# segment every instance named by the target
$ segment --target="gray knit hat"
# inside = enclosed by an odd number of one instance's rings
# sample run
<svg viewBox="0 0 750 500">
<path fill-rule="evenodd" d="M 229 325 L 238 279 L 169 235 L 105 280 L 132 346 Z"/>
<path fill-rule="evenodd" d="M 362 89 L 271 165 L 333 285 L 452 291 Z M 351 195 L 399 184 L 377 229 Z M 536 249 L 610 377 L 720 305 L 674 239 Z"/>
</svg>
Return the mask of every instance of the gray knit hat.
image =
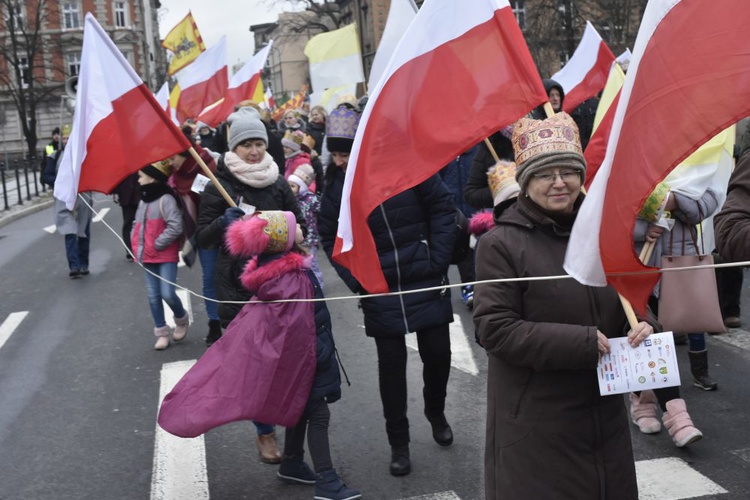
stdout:
<svg viewBox="0 0 750 500">
<path fill-rule="evenodd" d="M 227 120 L 229 127 L 229 138 L 228 142 L 229 150 L 232 151 L 242 142 L 249 139 L 261 139 L 268 145 L 268 137 L 265 125 L 261 120 L 260 115 L 256 109 L 249 107 L 243 107 L 230 115 Z"/>
</svg>

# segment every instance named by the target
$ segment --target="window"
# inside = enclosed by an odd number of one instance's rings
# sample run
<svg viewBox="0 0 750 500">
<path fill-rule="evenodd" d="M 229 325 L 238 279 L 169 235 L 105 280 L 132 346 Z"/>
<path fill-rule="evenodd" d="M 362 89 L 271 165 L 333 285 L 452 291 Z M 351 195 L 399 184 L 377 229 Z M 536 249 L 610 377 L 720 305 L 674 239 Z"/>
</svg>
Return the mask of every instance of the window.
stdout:
<svg viewBox="0 0 750 500">
<path fill-rule="evenodd" d="M 79 7 L 77 2 L 63 2 L 63 25 L 65 29 L 75 29 L 80 28 L 80 24 Z"/>
<path fill-rule="evenodd" d="M 569 54 L 565 51 L 560 51 L 559 54 L 560 68 L 564 67 L 570 59 Z"/>
<path fill-rule="evenodd" d="M 24 13 L 24 9 L 23 5 L 19 2 L 9 3 L 8 7 L 10 15 L 8 20 L 15 30 L 19 30 L 23 29 L 25 24 Z"/>
<path fill-rule="evenodd" d="M 115 1 L 114 4 L 114 23 L 116 27 L 121 28 L 126 28 L 128 23 L 127 3 L 122 1 Z"/>
<path fill-rule="evenodd" d="M 525 20 L 526 14 L 524 0 L 515 0 L 511 2 L 512 9 L 521 30 L 526 30 Z"/>
<path fill-rule="evenodd" d="M 76 76 L 79 74 L 80 66 L 80 53 L 75 52 L 73 53 L 68 53 L 66 56 L 68 72 L 68 76 Z"/>
<path fill-rule="evenodd" d="M 23 90 L 29 87 L 31 76 L 28 57 L 24 56 L 20 56 L 18 60 L 18 68 L 20 72 L 21 76 L 20 85 Z"/>
</svg>

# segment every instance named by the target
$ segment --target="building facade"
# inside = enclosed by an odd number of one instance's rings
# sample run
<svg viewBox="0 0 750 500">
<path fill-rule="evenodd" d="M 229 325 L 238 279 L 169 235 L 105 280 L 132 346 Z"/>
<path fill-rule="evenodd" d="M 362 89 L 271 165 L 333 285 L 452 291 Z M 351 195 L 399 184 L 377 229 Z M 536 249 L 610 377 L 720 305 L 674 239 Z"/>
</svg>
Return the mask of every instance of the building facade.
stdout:
<svg viewBox="0 0 750 500">
<path fill-rule="evenodd" d="M 0 0 L 0 136 L 3 152 L 11 156 L 23 154 L 33 156 L 47 144 L 54 128 L 72 122 L 73 103 L 66 93 L 66 81 L 70 86 L 80 69 L 84 19 L 87 13 L 93 14 L 134 69 L 152 89 L 165 80 L 166 57 L 160 46 L 157 18 L 159 0 Z"/>
</svg>

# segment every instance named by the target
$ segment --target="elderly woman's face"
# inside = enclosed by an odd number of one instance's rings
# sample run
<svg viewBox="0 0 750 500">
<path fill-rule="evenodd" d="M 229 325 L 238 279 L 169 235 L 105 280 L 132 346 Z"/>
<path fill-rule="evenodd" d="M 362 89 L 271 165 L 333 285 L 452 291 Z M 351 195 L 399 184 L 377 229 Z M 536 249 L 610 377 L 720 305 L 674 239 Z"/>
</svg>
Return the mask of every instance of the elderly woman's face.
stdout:
<svg viewBox="0 0 750 500">
<path fill-rule="evenodd" d="M 556 167 L 550 167 L 532 175 L 527 187 L 527 194 L 535 203 L 548 212 L 571 213 L 581 188 L 581 177 L 579 172 L 575 169 Z"/>
<path fill-rule="evenodd" d="M 258 163 L 264 158 L 266 151 L 266 143 L 261 139 L 249 139 L 242 142 L 235 147 L 234 151 L 244 162 L 252 164 Z"/>
</svg>

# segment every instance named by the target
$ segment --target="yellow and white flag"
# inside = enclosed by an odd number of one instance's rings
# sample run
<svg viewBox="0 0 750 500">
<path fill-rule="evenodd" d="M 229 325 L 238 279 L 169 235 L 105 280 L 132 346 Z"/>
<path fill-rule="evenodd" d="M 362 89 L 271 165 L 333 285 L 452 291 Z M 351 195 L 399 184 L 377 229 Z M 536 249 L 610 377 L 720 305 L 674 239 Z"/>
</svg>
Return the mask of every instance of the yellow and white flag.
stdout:
<svg viewBox="0 0 750 500">
<path fill-rule="evenodd" d="M 365 81 L 357 32 L 356 23 L 352 23 L 346 27 L 333 31 L 316 35 L 308 41 L 304 51 L 309 60 L 311 83 L 315 92 L 320 92 L 328 88 L 337 86 Z"/>
<path fill-rule="evenodd" d="M 192 62 L 206 49 L 201 36 L 191 12 L 189 12 L 182 21 L 172 28 L 162 42 L 162 47 L 170 50 L 173 54 L 167 73 L 171 76 Z"/>
</svg>

